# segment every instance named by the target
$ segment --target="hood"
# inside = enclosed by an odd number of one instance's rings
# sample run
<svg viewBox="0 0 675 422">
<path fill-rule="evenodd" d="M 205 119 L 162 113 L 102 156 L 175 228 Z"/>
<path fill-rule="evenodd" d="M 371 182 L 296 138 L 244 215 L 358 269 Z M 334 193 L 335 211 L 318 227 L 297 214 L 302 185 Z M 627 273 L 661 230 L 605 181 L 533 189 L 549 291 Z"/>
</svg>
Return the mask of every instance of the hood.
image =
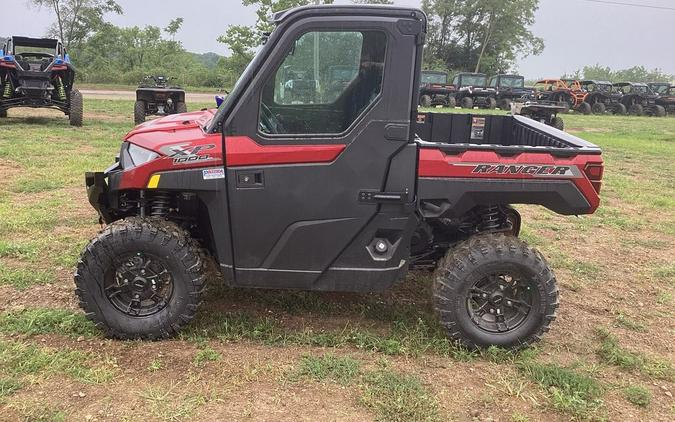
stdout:
<svg viewBox="0 0 675 422">
<path fill-rule="evenodd" d="M 171 115 L 148 121 L 137 126 L 125 136 L 124 140 L 142 147 L 162 154 L 165 146 L 177 144 L 188 144 L 199 143 L 218 138 L 220 134 L 208 134 L 204 130 L 214 116 L 216 109 L 207 110 Z"/>
</svg>

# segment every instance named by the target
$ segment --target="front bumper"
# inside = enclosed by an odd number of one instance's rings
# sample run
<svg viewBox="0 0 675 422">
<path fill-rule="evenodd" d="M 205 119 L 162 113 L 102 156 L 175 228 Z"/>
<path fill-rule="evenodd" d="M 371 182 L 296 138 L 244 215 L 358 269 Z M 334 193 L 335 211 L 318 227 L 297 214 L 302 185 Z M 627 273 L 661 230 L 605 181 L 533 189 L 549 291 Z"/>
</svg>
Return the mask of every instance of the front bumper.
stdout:
<svg viewBox="0 0 675 422">
<path fill-rule="evenodd" d="M 85 172 L 85 183 L 88 199 L 93 208 L 98 212 L 102 221 L 106 223 L 113 222 L 110 214 L 109 193 L 109 189 L 106 180 L 107 175 L 103 172 Z"/>
</svg>

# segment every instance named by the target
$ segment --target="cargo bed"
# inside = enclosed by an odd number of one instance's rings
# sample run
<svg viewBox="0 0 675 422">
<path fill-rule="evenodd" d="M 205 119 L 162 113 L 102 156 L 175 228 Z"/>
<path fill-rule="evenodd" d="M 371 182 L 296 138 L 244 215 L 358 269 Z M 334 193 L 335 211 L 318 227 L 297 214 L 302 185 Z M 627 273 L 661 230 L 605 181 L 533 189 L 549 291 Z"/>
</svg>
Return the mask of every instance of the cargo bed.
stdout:
<svg viewBox="0 0 675 422">
<path fill-rule="evenodd" d="M 488 115 L 429 113 L 420 113 L 417 118 L 416 127 L 417 140 L 421 148 L 434 148 L 450 153 L 457 153 L 468 150 L 488 150 L 503 154 L 510 154 L 526 152 L 544 152 L 557 156 L 569 157 L 579 154 L 602 154 L 599 147 L 575 136 L 525 117 L 516 115 Z"/>
</svg>

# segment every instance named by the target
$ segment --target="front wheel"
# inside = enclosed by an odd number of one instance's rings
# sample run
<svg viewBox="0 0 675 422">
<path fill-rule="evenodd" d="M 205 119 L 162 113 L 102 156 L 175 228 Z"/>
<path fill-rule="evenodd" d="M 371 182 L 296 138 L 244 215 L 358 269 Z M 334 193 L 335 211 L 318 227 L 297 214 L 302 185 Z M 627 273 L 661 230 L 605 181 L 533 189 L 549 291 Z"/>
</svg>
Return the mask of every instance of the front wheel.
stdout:
<svg viewBox="0 0 675 422">
<path fill-rule="evenodd" d="M 659 105 L 657 105 L 654 107 L 653 116 L 656 117 L 665 117 L 666 115 L 666 111 L 664 107 Z"/>
<path fill-rule="evenodd" d="M 137 100 L 135 103 L 134 108 L 134 121 L 137 125 L 142 123 L 145 121 L 146 111 L 146 102 L 141 100 Z"/>
<path fill-rule="evenodd" d="M 492 110 L 496 108 L 497 104 L 496 98 L 490 97 L 487 100 L 486 105 L 487 109 L 488 109 Z"/>
<path fill-rule="evenodd" d="M 584 115 L 590 115 L 592 111 L 591 106 L 591 105 L 585 102 L 583 102 L 577 107 L 576 111 Z"/>
<path fill-rule="evenodd" d="M 630 115 L 638 116 L 642 116 L 644 113 L 644 109 L 642 105 L 640 104 L 635 103 L 629 107 L 628 111 Z"/>
<path fill-rule="evenodd" d="M 461 108 L 468 109 L 473 109 L 474 105 L 473 99 L 470 97 L 463 97 L 460 102 Z"/>
<path fill-rule="evenodd" d="M 617 103 L 614 109 L 614 114 L 617 115 L 624 115 L 627 113 L 627 109 L 625 105 L 620 103 Z"/>
<path fill-rule="evenodd" d="M 431 107 L 432 103 L 432 99 L 431 96 L 427 95 L 422 95 L 420 99 L 420 104 L 421 106 L 426 108 Z"/>
<path fill-rule="evenodd" d="M 82 95 L 79 90 L 73 89 L 70 93 L 69 118 L 69 122 L 71 126 L 81 127 L 83 123 L 83 99 Z"/>
<path fill-rule="evenodd" d="M 595 102 L 597 103 L 592 104 L 591 109 L 593 114 L 600 115 L 604 114 L 606 111 L 606 106 L 604 103 L 600 102 Z"/>
<path fill-rule="evenodd" d="M 449 96 L 447 100 L 447 107 L 450 108 L 455 108 L 456 106 L 456 100 L 454 96 Z"/>
<path fill-rule="evenodd" d="M 455 246 L 440 264 L 434 276 L 434 307 L 450 339 L 457 341 L 470 348 L 497 346 L 507 348 L 521 348 L 539 340 L 543 334 L 549 330 L 549 325 L 556 317 L 559 295 L 556 279 L 541 254 L 516 237 L 502 234 L 484 234 L 475 236 Z"/>
<path fill-rule="evenodd" d="M 564 130 L 564 120 L 560 117 L 557 116 L 553 118 L 551 122 L 551 126 L 555 127 L 555 128 L 560 130 Z"/>
<path fill-rule="evenodd" d="M 74 278 L 80 305 L 88 317 L 110 337 L 122 339 L 160 339 L 174 335 L 194 318 L 205 287 L 205 266 L 198 247 L 190 238 L 188 233 L 172 223 L 157 219 L 128 218 L 109 225 L 87 245 L 80 258 Z"/>
</svg>

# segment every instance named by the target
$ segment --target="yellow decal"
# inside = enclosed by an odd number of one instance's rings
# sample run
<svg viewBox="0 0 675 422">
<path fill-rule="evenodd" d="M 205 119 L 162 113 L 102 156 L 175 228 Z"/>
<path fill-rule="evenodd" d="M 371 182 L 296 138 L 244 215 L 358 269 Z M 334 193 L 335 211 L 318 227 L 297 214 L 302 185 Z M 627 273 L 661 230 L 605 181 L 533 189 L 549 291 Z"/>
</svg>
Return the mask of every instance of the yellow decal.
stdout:
<svg viewBox="0 0 675 422">
<path fill-rule="evenodd" d="M 157 188 L 160 180 L 160 176 L 159 174 L 156 174 L 152 175 L 149 181 L 147 186 L 149 189 L 153 189 Z"/>
</svg>

